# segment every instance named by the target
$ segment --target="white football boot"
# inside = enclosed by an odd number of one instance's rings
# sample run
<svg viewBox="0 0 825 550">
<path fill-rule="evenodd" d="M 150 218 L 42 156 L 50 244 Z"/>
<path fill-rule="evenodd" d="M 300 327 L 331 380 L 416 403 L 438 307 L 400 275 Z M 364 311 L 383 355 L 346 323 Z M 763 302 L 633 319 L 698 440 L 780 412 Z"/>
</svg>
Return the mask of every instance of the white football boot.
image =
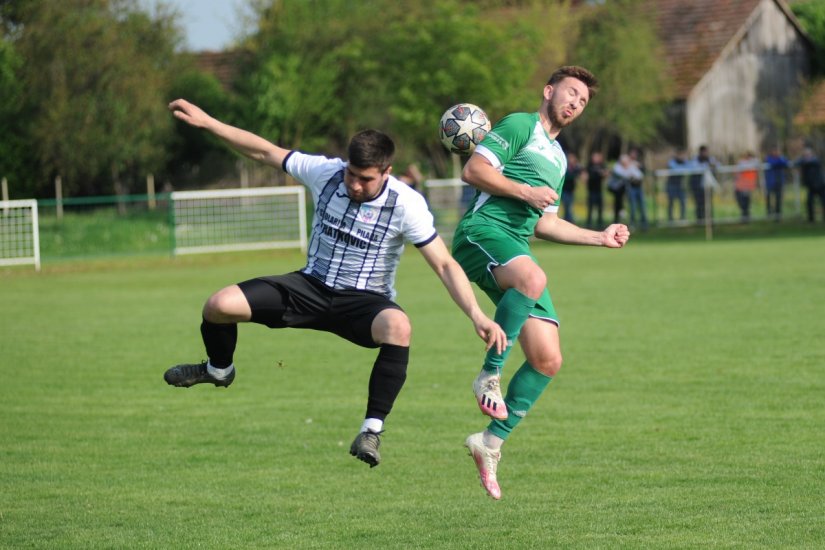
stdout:
<svg viewBox="0 0 825 550">
<path fill-rule="evenodd" d="M 506 405 L 502 396 L 500 386 L 500 375 L 496 374 L 490 374 L 483 370 L 473 382 L 473 390 L 477 400 L 478 405 L 482 413 L 494 419 L 503 420 L 507 419 L 508 415 Z"/>
<path fill-rule="evenodd" d="M 481 432 L 470 435 L 466 440 L 465 444 L 474 460 L 478 470 L 481 483 L 484 488 L 490 497 L 497 500 L 501 498 L 501 491 L 497 479 L 496 473 L 498 464 L 501 458 L 501 452 L 492 450 L 483 444 L 483 435 Z"/>
</svg>

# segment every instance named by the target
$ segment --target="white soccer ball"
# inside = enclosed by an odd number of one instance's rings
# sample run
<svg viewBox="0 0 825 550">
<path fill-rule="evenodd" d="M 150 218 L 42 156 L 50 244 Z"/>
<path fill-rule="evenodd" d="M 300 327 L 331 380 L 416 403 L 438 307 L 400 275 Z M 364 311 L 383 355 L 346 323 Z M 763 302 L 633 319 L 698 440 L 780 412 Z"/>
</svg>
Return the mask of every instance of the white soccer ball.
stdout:
<svg viewBox="0 0 825 550">
<path fill-rule="evenodd" d="M 478 106 L 468 103 L 460 103 L 449 108 L 441 117 L 439 135 L 443 145 L 451 152 L 462 155 L 468 155 L 472 154 L 477 144 L 481 142 L 491 128 L 491 123 L 486 113 Z"/>
</svg>

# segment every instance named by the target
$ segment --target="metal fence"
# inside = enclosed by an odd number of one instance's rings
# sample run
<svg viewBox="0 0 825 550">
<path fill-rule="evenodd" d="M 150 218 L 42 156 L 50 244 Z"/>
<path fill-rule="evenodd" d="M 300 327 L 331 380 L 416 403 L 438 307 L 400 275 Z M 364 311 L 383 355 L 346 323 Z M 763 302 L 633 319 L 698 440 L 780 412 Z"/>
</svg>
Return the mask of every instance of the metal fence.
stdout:
<svg viewBox="0 0 825 550">
<path fill-rule="evenodd" d="M 628 189 L 624 192 L 618 220 L 640 230 L 646 227 L 673 227 L 703 225 L 710 237 L 713 225 L 784 219 L 797 220 L 802 218 L 801 192 L 797 174 L 788 172 L 782 195 L 780 214 L 768 214 L 764 173 L 768 165 L 755 166 L 757 174 L 757 187 L 750 195 L 749 216 L 744 216 L 735 192 L 737 176 L 745 170 L 755 170 L 737 165 L 725 165 L 712 168 L 687 168 L 679 170 L 656 170 L 646 175 L 641 187 L 641 202 L 645 218 L 644 224 L 637 203 L 632 210 Z M 424 191 L 435 217 L 439 233 L 449 238 L 467 206 L 474 190 L 457 178 L 425 181 Z M 576 186 L 568 213 L 565 205 L 559 213 L 579 225 L 587 226 L 589 208 L 586 185 L 582 180 Z M 614 221 L 615 196 L 606 189 L 602 190 L 602 223 L 600 228 L 595 212 L 590 216 L 591 226 L 597 230 Z M 674 189 L 678 182 L 679 191 Z"/>
<path fill-rule="evenodd" d="M 709 219 L 714 223 L 737 223 L 758 220 L 789 218 L 800 218 L 802 214 L 800 186 L 795 174 L 787 178 L 783 188 L 779 214 L 769 212 L 767 206 L 767 192 L 764 175 L 768 165 L 762 164 L 754 168 L 743 167 L 739 165 L 727 165 L 711 168 L 700 168 L 673 170 L 656 170 L 646 183 L 651 196 L 650 203 L 652 218 L 658 225 L 678 225 L 686 223 L 703 223 Z M 745 215 L 736 197 L 736 180 L 744 171 L 756 171 L 757 184 L 750 197 L 749 215 Z M 680 215 L 679 201 L 674 192 L 675 181 L 680 181 L 685 198 L 685 216 Z"/>
</svg>

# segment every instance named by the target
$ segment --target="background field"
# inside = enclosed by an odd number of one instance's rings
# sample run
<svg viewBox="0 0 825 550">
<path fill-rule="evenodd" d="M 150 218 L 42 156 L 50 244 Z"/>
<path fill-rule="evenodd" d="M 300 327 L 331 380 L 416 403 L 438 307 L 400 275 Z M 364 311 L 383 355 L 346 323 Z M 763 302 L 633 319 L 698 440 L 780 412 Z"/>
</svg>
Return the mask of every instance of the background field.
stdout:
<svg viewBox="0 0 825 550">
<path fill-rule="evenodd" d="M 382 465 L 371 470 L 346 452 L 363 415 L 367 378 L 374 354 L 325 334 L 242 326 L 236 361 L 240 373 L 231 389 L 167 387 L 161 373 L 173 363 L 203 359 L 198 312 L 208 294 L 230 282 L 300 267 L 302 256 L 288 252 L 56 264 L 35 275 L 25 268 L 0 271 L 2 379 L 0 403 L 0 548 L 822 548 L 825 542 L 825 454 L 823 450 L 825 377 L 825 236 L 673 242 L 639 239 L 621 252 L 547 245 L 536 247 L 561 314 L 565 367 L 505 448 L 499 476 L 505 497 L 498 503 L 486 498 L 461 444 L 466 435 L 486 425 L 473 403 L 469 385 L 480 364 L 482 346 L 417 253 L 409 252 L 402 261 L 398 300 L 412 317 L 415 332 L 408 382 L 386 427 Z"/>
</svg>

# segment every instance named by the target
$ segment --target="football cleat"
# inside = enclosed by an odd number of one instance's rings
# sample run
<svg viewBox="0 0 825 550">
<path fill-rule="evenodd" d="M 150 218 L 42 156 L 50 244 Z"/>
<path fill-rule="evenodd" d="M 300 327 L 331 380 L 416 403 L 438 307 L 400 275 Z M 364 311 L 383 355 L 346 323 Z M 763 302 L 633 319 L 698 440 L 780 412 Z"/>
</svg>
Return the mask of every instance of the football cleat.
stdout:
<svg viewBox="0 0 825 550">
<path fill-rule="evenodd" d="M 198 364 L 184 364 L 178 365 L 167 370 L 164 375 L 164 380 L 170 385 L 181 387 L 188 387 L 202 383 L 210 383 L 222 387 L 228 387 L 233 381 L 235 377 L 235 371 L 234 367 L 225 379 L 218 379 L 212 376 L 208 371 L 207 366 L 207 362 L 204 361 Z"/>
<path fill-rule="evenodd" d="M 384 432 L 376 432 L 368 430 L 358 434 L 351 445 L 350 454 L 370 465 L 370 469 L 376 466 L 380 463 L 380 455 L 379 451 L 380 441 L 379 435 Z"/>
<path fill-rule="evenodd" d="M 498 464 L 501 458 L 501 452 L 490 449 L 483 444 L 483 433 L 478 433 L 470 435 L 466 440 L 465 444 L 474 460 L 478 470 L 481 483 L 489 496 L 496 500 L 501 499 L 501 491 L 497 479 L 496 473 Z"/>
<path fill-rule="evenodd" d="M 482 413 L 494 419 L 503 420 L 507 419 L 508 415 L 507 408 L 501 393 L 500 386 L 500 375 L 490 375 L 482 371 L 473 383 L 473 388 L 477 401 L 479 407 Z"/>
</svg>

